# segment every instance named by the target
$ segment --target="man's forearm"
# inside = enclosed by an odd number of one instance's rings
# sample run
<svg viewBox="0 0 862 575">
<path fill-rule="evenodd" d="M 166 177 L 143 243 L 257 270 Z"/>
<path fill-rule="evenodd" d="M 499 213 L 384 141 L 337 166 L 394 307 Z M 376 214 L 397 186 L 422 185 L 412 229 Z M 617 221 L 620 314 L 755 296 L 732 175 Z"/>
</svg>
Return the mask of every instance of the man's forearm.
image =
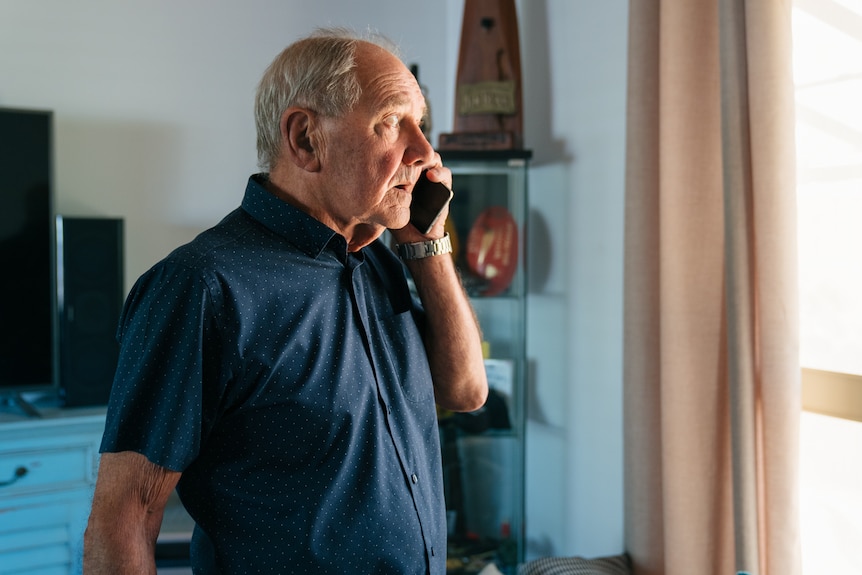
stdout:
<svg viewBox="0 0 862 575">
<path fill-rule="evenodd" d="M 132 452 L 102 453 L 92 507 L 84 537 L 84 574 L 89 575 L 109 574 L 114 575 L 137 574 L 154 575 L 156 571 L 154 552 L 165 505 L 181 474 L 152 464 L 142 455 Z"/>
<path fill-rule="evenodd" d="M 131 526 L 116 524 L 97 527 L 98 520 L 91 517 L 84 539 L 84 558 L 83 571 L 85 575 L 115 575 L 136 574 L 153 575 L 157 573 L 154 555 L 154 545 L 142 531 Z"/>
<path fill-rule="evenodd" d="M 480 329 L 472 306 L 464 291 L 450 255 L 441 255 L 406 262 L 415 282 L 427 316 L 428 330 L 424 337 L 434 383 L 437 403 L 442 407 L 457 411 L 470 411 L 480 408 L 487 398 L 488 389 L 482 354 Z"/>
</svg>

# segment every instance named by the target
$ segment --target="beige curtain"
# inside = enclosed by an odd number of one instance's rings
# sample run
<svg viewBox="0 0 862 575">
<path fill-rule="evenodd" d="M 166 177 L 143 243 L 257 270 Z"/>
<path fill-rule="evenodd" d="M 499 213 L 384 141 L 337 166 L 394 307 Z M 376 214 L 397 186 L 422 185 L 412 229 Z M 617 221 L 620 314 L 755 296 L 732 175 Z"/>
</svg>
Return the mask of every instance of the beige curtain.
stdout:
<svg viewBox="0 0 862 575">
<path fill-rule="evenodd" d="M 630 6 L 625 268 L 625 382 L 626 544 L 637 575 L 731 575 L 740 571 L 760 575 L 798 575 L 800 571 L 797 489 L 798 427 L 800 404 L 796 279 L 793 100 L 790 30 L 790 0 L 631 0 Z"/>
</svg>

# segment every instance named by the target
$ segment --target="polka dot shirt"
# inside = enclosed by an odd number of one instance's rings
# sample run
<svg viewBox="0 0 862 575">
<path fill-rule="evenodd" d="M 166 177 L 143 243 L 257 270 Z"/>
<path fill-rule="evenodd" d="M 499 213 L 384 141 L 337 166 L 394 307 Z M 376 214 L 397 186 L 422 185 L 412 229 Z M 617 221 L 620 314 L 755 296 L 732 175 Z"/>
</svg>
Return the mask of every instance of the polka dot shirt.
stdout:
<svg viewBox="0 0 862 575">
<path fill-rule="evenodd" d="M 183 472 L 177 492 L 197 524 L 192 546 L 196 573 L 444 574 L 446 535 L 439 443 L 431 378 L 421 338 L 422 311 L 410 295 L 401 262 L 379 241 L 356 253 L 348 253 L 345 238 L 265 191 L 262 176 L 251 176 L 241 208 L 143 274 L 129 294 L 120 324 L 121 355 L 110 402 L 102 452 L 137 451 L 163 467 Z"/>
</svg>

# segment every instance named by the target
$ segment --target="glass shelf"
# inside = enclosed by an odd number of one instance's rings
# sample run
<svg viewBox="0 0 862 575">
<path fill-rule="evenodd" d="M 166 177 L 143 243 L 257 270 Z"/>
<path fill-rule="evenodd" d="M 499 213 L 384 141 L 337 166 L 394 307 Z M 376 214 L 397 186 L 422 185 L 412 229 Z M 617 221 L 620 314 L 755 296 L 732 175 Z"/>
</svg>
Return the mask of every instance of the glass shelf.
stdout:
<svg viewBox="0 0 862 575">
<path fill-rule="evenodd" d="M 491 390 L 489 400 L 481 410 L 468 414 L 440 413 L 440 426 L 449 531 L 448 572 L 453 575 L 466 575 L 480 572 L 488 563 L 494 562 L 503 573 L 514 574 L 524 557 L 524 453 L 526 353 L 525 334 L 526 317 L 525 226 L 527 211 L 527 165 L 532 153 L 524 150 L 482 152 L 441 152 L 444 164 L 452 170 L 454 194 L 446 227 L 453 239 L 455 260 L 482 329 L 486 355 L 486 369 Z M 512 263 L 500 273 L 477 265 L 476 246 L 484 243 L 492 248 L 502 246 L 507 252 L 496 254 L 496 259 Z M 505 242 L 499 237 L 502 233 L 508 234 Z"/>
</svg>

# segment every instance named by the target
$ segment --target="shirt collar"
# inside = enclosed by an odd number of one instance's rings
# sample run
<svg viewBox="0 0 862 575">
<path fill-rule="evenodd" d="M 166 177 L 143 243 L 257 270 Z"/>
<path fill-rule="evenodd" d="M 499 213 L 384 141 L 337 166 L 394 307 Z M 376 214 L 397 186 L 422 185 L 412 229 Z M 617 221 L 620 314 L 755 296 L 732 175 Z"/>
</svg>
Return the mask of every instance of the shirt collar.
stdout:
<svg viewBox="0 0 862 575">
<path fill-rule="evenodd" d="M 253 218 L 271 231 L 285 238 L 311 257 L 317 258 L 332 241 L 332 247 L 342 259 L 346 257 L 347 245 L 346 240 L 332 229 L 297 208 L 278 198 L 265 189 L 265 183 L 268 178 L 268 174 L 256 174 L 249 177 L 241 207 Z"/>
</svg>

